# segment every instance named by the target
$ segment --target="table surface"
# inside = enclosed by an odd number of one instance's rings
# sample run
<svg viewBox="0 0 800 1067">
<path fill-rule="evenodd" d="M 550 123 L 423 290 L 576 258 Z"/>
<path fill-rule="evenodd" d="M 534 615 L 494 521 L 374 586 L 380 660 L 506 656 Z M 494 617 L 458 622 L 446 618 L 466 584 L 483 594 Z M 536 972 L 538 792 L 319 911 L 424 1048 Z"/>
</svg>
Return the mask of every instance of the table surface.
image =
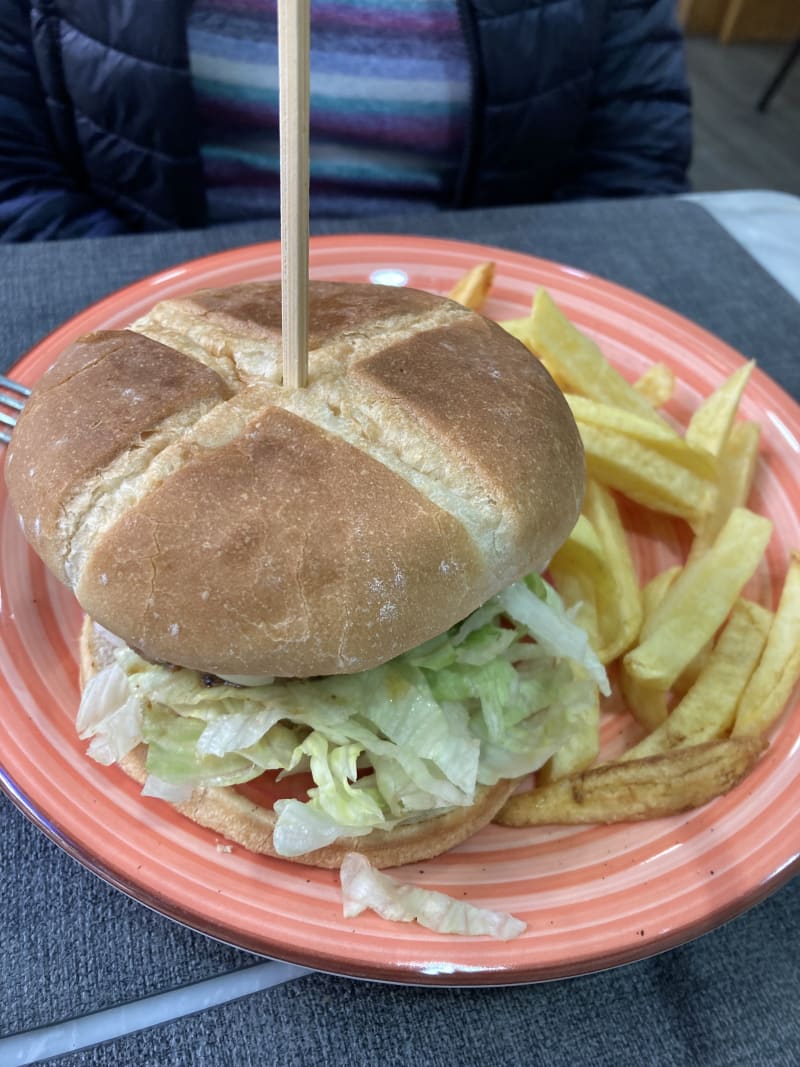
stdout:
<svg viewBox="0 0 800 1067">
<path fill-rule="evenodd" d="M 38 1055 L 55 1064 L 259 1064 L 364 1063 L 498 1064 L 796 1064 L 800 1047 L 800 1018 L 796 1010 L 800 947 L 800 882 L 797 878 L 748 912 L 691 944 L 613 971 L 540 985 L 490 989 L 432 989 L 378 985 L 284 967 L 223 945 L 147 910 L 81 867 L 28 822 L 4 796 L 0 798 L 0 1064 L 32 1062 Z M 501 209 L 314 224 L 312 232 L 400 232 L 474 240 L 566 263 L 635 289 L 701 324 L 758 363 L 796 399 L 800 394 L 800 304 L 699 203 L 657 199 Z M 263 222 L 198 232 L 0 247 L 0 322 L 3 340 L 1 368 L 7 371 L 30 346 L 85 305 L 144 275 L 210 252 L 277 237 L 277 223 Z M 135 1030 L 94 1049 L 68 1053 L 86 1039 L 80 1018 L 102 1011 L 92 1041 Z M 171 1020 L 177 1002 L 197 1013 Z M 189 1000 L 171 993 L 192 986 Z"/>
</svg>

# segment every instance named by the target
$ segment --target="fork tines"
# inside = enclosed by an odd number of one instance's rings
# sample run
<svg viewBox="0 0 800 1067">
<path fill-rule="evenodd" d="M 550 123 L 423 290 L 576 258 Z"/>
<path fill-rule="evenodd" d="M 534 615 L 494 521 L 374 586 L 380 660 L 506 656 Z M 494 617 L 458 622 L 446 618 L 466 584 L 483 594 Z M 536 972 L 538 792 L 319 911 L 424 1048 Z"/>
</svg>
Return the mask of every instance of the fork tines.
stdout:
<svg viewBox="0 0 800 1067">
<path fill-rule="evenodd" d="M 24 399 L 30 395 L 30 389 L 0 374 L 0 407 L 10 408 L 12 412 L 20 412 L 24 405 Z M 12 428 L 16 425 L 16 414 L 9 414 L 0 410 L 0 425 Z M 10 434 L 0 429 L 0 441 L 6 444 L 10 443 Z"/>
</svg>

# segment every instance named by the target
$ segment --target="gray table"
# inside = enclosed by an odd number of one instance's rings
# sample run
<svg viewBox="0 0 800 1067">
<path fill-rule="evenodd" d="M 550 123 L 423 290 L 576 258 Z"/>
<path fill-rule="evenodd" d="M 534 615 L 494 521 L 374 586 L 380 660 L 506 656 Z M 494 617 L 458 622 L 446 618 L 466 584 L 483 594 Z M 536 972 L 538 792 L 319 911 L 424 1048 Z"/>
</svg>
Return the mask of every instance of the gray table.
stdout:
<svg viewBox="0 0 800 1067">
<path fill-rule="evenodd" d="M 800 944 L 800 882 L 795 879 L 761 904 L 692 944 L 610 972 L 536 986 L 461 990 L 382 986 L 310 973 L 231 1002 L 50 1061 L 59 1064 L 352 1064 L 573 1064 L 800 1064 L 800 1017 L 797 1010 Z M 17 1061 L 1 1038 L 230 973 L 257 975 L 264 961 L 177 925 L 118 893 L 66 856 L 0 795 L 0 1064 Z M 425 234 L 475 240 L 566 262 L 637 290 L 692 318 L 761 364 L 793 396 L 800 396 L 800 306 L 700 206 L 681 201 L 647 200 L 428 215 L 313 226 L 316 233 L 363 230 Z M 262 223 L 200 232 L 0 248 L 0 316 L 5 370 L 38 339 L 86 304 L 143 275 L 201 254 L 278 236 L 275 223 Z"/>
</svg>

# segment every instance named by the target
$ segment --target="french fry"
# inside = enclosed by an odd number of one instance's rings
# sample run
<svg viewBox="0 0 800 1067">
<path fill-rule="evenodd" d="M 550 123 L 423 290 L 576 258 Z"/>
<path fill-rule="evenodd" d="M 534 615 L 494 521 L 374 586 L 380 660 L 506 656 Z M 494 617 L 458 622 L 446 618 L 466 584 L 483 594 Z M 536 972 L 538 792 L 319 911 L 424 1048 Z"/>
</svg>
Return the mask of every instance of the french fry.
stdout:
<svg viewBox="0 0 800 1067">
<path fill-rule="evenodd" d="M 591 646 L 597 655 L 601 647 L 598 623 L 595 590 L 588 575 L 582 571 L 573 570 L 569 561 L 562 567 L 555 557 L 547 568 L 553 584 L 560 595 L 566 607 L 574 611 L 574 620 L 587 634 Z"/>
<path fill-rule="evenodd" d="M 620 760 L 636 759 L 690 744 L 697 744 L 727 735 L 732 725 L 740 698 L 761 655 L 773 617 L 770 611 L 751 601 L 739 599 L 695 683 L 662 724 L 655 729 L 642 741 L 624 753 Z"/>
<path fill-rule="evenodd" d="M 511 797 L 494 819 L 502 825 L 515 827 L 554 824 L 573 824 L 612 823 L 663 817 L 698 807 L 733 788 L 751 770 L 767 743 L 761 736 L 743 738 L 725 738 L 683 748 L 677 748 L 641 759 L 603 764 L 576 775 Z"/>
<path fill-rule="evenodd" d="M 645 584 L 642 590 L 643 624 L 645 620 L 652 616 L 656 609 L 660 604 L 669 589 L 682 570 L 681 565 L 677 564 L 658 573 Z"/>
<path fill-rule="evenodd" d="M 623 662 L 619 677 L 621 689 L 627 706 L 635 720 L 649 732 L 655 731 L 668 719 L 669 711 L 667 692 L 648 684 L 629 671 Z"/>
<path fill-rule="evenodd" d="M 672 688 L 673 695 L 684 696 L 696 682 L 707 664 L 713 647 L 713 641 L 708 641 L 681 672 L 675 681 Z"/>
<path fill-rule="evenodd" d="M 663 407 L 671 398 L 674 392 L 675 382 L 675 375 L 671 368 L 659 363 L 653 365 L 633 383 L 633 388 L 648 401 L 651 406 L 655 408 Z"/>
<path fill-rule="evenodd" d="M 590 479 L 587 483 L 583 507 L 584 514 L 592 525 L 602 550 L 612 581 L 610 591 L 607 585 L 598 586 L 596 600 L 599 630 L 602 641 L 599 657 L 603 663 L 611 662 L 630 648 L 637 639 L 643 618 L 641 594 L 627 537 L 613 495 L 602 486 Z"/>
<path fill-rule="evenodd" d="M 666 719 L 668 712 L 667 694 L 642 683 L 628 673 L 623 666 L 620 675 L 620 684 L 628 707 L 635 719 L 650 732 L 655 729 Z M 682 570 L 681 564 L 677 564 L 655 574 L 642 588 L 643 628 L 646 621 L 655 611 Z M 702 656 L 702 651 L 676 680 L 675 689 L 684 693 L 696 678 Z M 689 676 L 694 668 L 694 673 Z"/>
<path fill-rule="evenodd" d="M 569 537 L 556 552 L 550 565 L 550 573 L 558 590 L 570 585 L 565 575 L 580 576 L 577 584 L 571 587 L 569 604 L 577 602 L 572 597 L 587 595 L 594 607 L 595 626 L 594 635 L 589 631 L 590 641 L 602 662 L 609 662 L 605 652 L 605 639 L 599 628 L 599 612 L 616 601 L 616 580 L 605 554 L 604 548 L 591 521 L 583 513 L 579 518 Z"/>
<path fill-rule="evenodd" d="M 535 346 L 535 340 L 532 316 L 528 315 L 520 318 L 499 321 L 499 325 L 518 340 L 538 359 L 540 358 Z M 563 392 L 567 392 L 567 383 L 559 377 L 557 368 L 549 365 L 547 368 L 552 378 Z"/>
<path fill-rule="evenodd" d="M 670 588 L 657 609 L 642 625 L 642 642 L 625 656 L 624 668 L 642 683 L 657 689 L 668 690 L 682 672 L 721 626 L 746 583 L 758 567 L 771 535 L 772 522 L 744 508 L 736 508 L 732 513 L 710 550 L 690 566 L 686 567 Z"/>
<path fill-rule="evenodd" d="M 682 568 L 657 605 L 642 624 L 641 640 L 649 638 L 665 621 L 683 609 L 684 604 L 692 605 L 696 601 L 703 602 L 714 598 L 718 587 L 727 593 L 740 581 L 742 587 L 756 570 L 771 535 L 772 525 L 770 520 L 741 506 L 732 511 L 707 555 Z M 720 620 L 722 622 L 738 597 L 738 591 L 730 596 L 727 610 Z"/>
<path fill-rule="evenodd" d="M 575 395 L 567 395 L 567 400 L 580 429 L 589 424 L 597 428 L 632 439 L 655 451 L 712 483 L 717 478 L 717 463 L 715 457 L 701 448 L 690 445 L 671 428 L 656 424 L 624 409 Z"/>
<path fill-rule="evenodd" d="M 603 574 L 598 575 L 598 582 L 607 580 L 611 588 L 613 582 L 603 554 L 603 548 L 592 523 L 585 514 L 581 514 L 567 539 L 557 551 L 553 562 L 562 560 L 568 562 L 579 570 L 593 572 L 595 569 Z"/>
<path fill-rule="evenodd" d="M 691 418 L 684 437 L 689 444 L 703 449 L 715 456 L 719 456 L 723 450 L 733 424 L 742 394 L 754 367 L 754 362 L 750 361 L 742 366 L 735 372 L 696 409 Z"/>
<path fill-rule="evenodd" d="M 757 468 L 760 430 L 757 423 L 736 418 L 754 363 L 743 364 L 696 409 L 683 433 L 658 411 L 674 397 L 675 375 L 670 367 L 656 363 L 631 384 L 608 362 L 595 341 L 570 322 L 544 289 L 538 289 L 529 315 L 500 323 L 541 360 L 566 396 L 583 440 L 589 477 L 581 518 L 550 564 L 550 577 L 603 664 L 620 665 L 617 676 L 628 710 L 648 734 L 613 762 L 592 766 L 599 749 L 600 694 L 588 688 L 570 740 L 537 773 L 535 790 L 512 797 L 496 820 L 506 825 L 607 823 L 658 817 L 691 809 L 727 791 L 751 769 L 766 745 L 764 734 L 779 716 L 800 676 L 800 552 L 793 553 L 776 613 L 740 595 L 763 558 L 772 524 L 746 507 Z M 685 563 L 664 569 L 640 587 L 614 491 L 643 507 L 687 520 L 695 533 Z M 493 280 L 493 264 L 480 264 L 462 278 L 449 296 L 475 309 L 483 305 Z"/>
<path fill-rule="evenodd" d="M 463 276 L 459 280 L 447 295 L 451 299 L 472 310 L 480 310 L 486 299 L 493 283 L 495 267 L 494 262 L 485 262 L 475 266 Z"/>
<path fill-rule="evenodd" d="M 500 326 L 523 343 L 534 355 L 536 354 L 533 345 L 532 320 L 530 315 L 519 318 L 499 321 Z"/>
<path fill-rule="evenodd" d="M 691 525 L 699 525 L 713 509 L 717 490 L 715 483 L 701 477 L 681 464 L 633 438 L 609 432 L 589 424 L 583 424 L 580 429 L 589 474 L 608 488 L 615 489 L 630 499 L 654 510 L 686 519 Z"/>
<path fill-rule="evenodd" d="M 717 482 L 718 491 L 712 512 L 705 516 L 693 540 L 688 559 L 693 560 L 703 554 L 712 544 L 734 507 L 745 506 L 749 496 L 757 467 L 760 436 L 760 426 L 751 420 L 733 424 L 719 458 Z"/>
<path fill-rule="evenodd" d="M 794 687 L 800 678 L 800 553 L 794 551 L 792 555 L 777 608 L 761 659 L 742 696 L 737 711 L 732 733 L 735 738 L 766 732 L 780 715 Z"/>
<path fill-rule="evenodd" d="M 630 647 L 636 639 L 642 619 L 640 592 L 628 543 L 614 498 L 606 489 L 590 480 L 587 485 L 584 503 L 584 510 L 570 536 L 556 553 L 550 565 L 550 574 L 568 606 L 579 604 L 579 622 L 589 622 L 587 630 L 593 647 L 602 663 L 609 663 Z M 591 617 L 587 617 L 586 601 L 592 604 Z"/>
<path fill-rule="evenodd" d="M 535 294 L 532 312 L 532 330 L 533 348 L 557 380 L 564 383 L 568 389 L 598 401 L 623 408 L 664 426 L 669 426 L 643 395 L 639 392 L 608 362 L 597 344 L 568 320 L 544 288 L 539 288 Z"/>
</svg>

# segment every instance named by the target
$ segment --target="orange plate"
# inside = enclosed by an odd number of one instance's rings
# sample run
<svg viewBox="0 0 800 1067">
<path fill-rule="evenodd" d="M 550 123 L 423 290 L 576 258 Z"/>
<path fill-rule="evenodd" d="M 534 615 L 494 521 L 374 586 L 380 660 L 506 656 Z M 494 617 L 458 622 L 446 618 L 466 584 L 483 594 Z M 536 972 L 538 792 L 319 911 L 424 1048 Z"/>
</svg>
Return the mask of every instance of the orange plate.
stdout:
<svg viewBox="0 0 800 1067">
<path fill-rule="evenodd" d="M 581 974 L 650 955 L 706 932 L 761 899 L 796 870 L 800 838 L 796 783 L 800 762 L 800 705 L 796 693 L 756 771 L 734 791 L 696 812 L 651 822 L 610 827 L 523 829 L 488 828 L 437 861 L 398 870 L 398 876 L 521 916 L 529 924 L 525 935 L 509 943 L 435 935 L 413 924 L 388 923 L 371 913 L 343 920 L 337 874 L 252 855 L 237 846 L 222 852 L 218 837 L 179 817 L 166 803 L 139 798 L 137 787 L 115 768 L 103 768 L 87 758 L 72 726 L 78 699 L 76 644 L 80 613 L 71 595 L 49 576 L 26 546 L 2 490 L 0 656 L 2 786 L 23 811 L 63 848 L 109 882 L 162 913 L 232 945 L 329 972 L 398 982 L 455 985 L 520 983 Z M 535 286 L 545 285 L 572 319 L 597 339 L 609 357 L 630 377 L 660 360 L 674 368 L 680 383 L 670 412 L 683 424 L 698 401 L 741 363 L 741 356 L 690 322 L 627 290 L 563 266 L 494 248 L 447 241 L 379 235 L 313 239 L 310 260 L 312 277 L 353 281 L 405 279 L 415 287 L 446 293 L 465 269 L 486 258 L 497 262 L 497 279 L 485 313 L 499 319 L 526 314 Z M 10 373 L 31 385 L 73 338 L 89 330 L 123 326 L 161 299 L 198 288 L 280 276 L 279 246 L 275 243 L 213 255 L 144 279 L 86 309 L 39 344 Z M 743 412 L 763 425 L 763 454 L 752 505 L 775 520 L 775 533 L 753 591 L 763 602 L 773 605 L 790 547 L 800 545 L 800 491 L 797 484 L 800 408 L 771 381 L 757 371 L 743 401 Z M 644 574 L 674 561 L 682 535 L 676 524 L 654 518 L 651 525 L 638 526 L 633 540 Z M 613 753 L 622 742 L 623 719 L 607 713 L 603 725 L 604 750 Z"/>
</svg>

